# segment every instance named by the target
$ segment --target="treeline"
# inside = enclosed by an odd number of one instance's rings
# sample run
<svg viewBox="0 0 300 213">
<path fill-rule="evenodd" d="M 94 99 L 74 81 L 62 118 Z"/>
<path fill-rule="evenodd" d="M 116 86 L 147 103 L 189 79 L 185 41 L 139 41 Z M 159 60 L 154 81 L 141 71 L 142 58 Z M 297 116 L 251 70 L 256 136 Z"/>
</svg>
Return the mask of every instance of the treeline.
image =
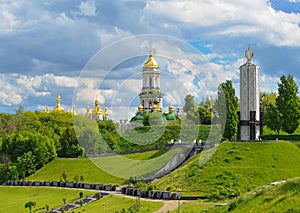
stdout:
<svg viewBox="0 0 300 213">
<path fill-rule="evenodd" d="M 10 114 L 0 113 L 0 147 L 1 151 L 0 178 L 0 182 L 9 179 L 21 179 L 33 173 L 37 170 L 41 168 L 47 163 L 52 160 L 57 156 L 62 157 L 74 157 L 83 156 L 83 149 L 79 144 L 74 129 L 71 113 L 53 113 L 29 112 L 24 112 L 21 106 L 16 112 L 16 114 Z"/>
<path fill-rule="evenodd" d="M 176 140 L 186 141 L 201 140 L 206 140 L 210 133 L 210 137 L 219 140 L 220 130 L 219 126 L 201 125 L 182 126 L 177 123 L 173 125 L 159 126 L 146 126 L 123 132 L 119 132 L 117 124 L 110 120 L 104 121 L 98 121 L 80 116 L 73 116 L 69 113 L 57 113 L 25 112 L 21 106 L 14 114 L 0 113 L 0 147 L 1 153 L 0 172 L 0 182 L 10 179 L 22 179 L 44 166 L 44 165 L 57 157 L 73 157 L 98 156 L 104 153 L 109 153 L 113 152 L 120 153 L 126 153 L 141 150 L 146 150 L 165 147 L 167 141 Z"/>
</svg>

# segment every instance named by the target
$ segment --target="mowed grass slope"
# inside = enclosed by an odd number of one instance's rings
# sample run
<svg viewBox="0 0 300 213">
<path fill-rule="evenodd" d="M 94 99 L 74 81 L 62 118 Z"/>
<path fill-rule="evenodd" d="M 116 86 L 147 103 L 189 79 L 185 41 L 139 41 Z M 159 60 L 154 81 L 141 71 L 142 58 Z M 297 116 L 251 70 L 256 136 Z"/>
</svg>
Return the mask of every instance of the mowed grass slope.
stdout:
<svg viewBox="0 0 300 213">
<path fill-rule="evenodd" d="M 63 171 L 66 171 L 68 176 L 67 181 L 73 181 L 76 176 L 80 178 L 80 175 L 84 177 L 84 182 L 95 183 L 110 184 L 119 185 L 127 183 L 129 176 L 126 180 L 121 176 L 125 177 L 128 172 L 134 176 L 142 172 L 146 173 L 158 169 L 174 156 L 176 153 L 181 151 L 181 149 L 173 149 L 169 150 L 157 150 L 140 153 L 131 154 L 115 156 L 110 156 L 90 159 L 86 158 L 80 159 L 58 158 L 49 163 L 44 167 L 26 179 L 27 180 L 42 180 L 57 181 L 61 180 Z M 99 163 L 99 167 L 95 166 Z"/>
<path fill-rule="evenodd" d="M 220 207 L 216 207 L 207 212 L 228 212 L 229 207 L 232 211 L 230 212 L 300 212 L 300 178 L 296 178 L 295 180 L 288 180 L 288 182 L 278 185 L 269 187 L 257 192 L 257 193 L 248 194 L 234 201 L 229 205 Z"/>
<path fill-rule="evenodd" d="M 300 149 L 292 143 L 288 142 L 276 142 L 272 143 L 266 142 L 224 142 L 218 146 L 217 150 L 205 165 L 199 164 L 199 158 L 202 153 L 199 154 L 187 164 L 177 170 L 157 181 L 153 183 L 159 188 L 164 190 L 168 187 L 175 191 L 181 191 L 193 194 L 222 196 L 225 197 L 231 194 L 235 195 L 237 187 L 240 193 L 244 193 L 271 182 L 283 179 L 299 176 L 300 172 Z"/>
<path fill-rule="evenodd" d="M 122 209 L 127 210 L 125 211 L 129 213 L 128 208 L 136 203 L 136 198 L 130 198 L 114 195 L 109 195 L 99 200 L 84 206 L 74 209 L 74 212 L 78 212 L 99 213 L 103 213 L 104 211 L 104 207 L 106 213 L 113 212 L 111 213 L 118 212 L 116 211 L 121 212 Z M 146 213 L 150 213 L 155 211 L 159 209 L 163 206 L 163 202 L 150 202 L 152 201 L 139 200 L 140 204 L 140 208 L 139 212 Z M 105 207 L 103 205 L 103 203 L 105 203 Z"/>
<path fill-rule="evenodd" d="M 67 203 L 73 202 L 79 198 L 79 192 L 83 192 L 84 197 L 97 193 L 95 191 L 85 190 L 78 190 L 62 188 L 37 187 L 15 187 L 11 186 L 7 187 L 3 186 L 0 186 L 0 212 L 11 213 L 16 213 L 29 212 L 29 210 L 24 207 L 25 203 L 29 201 L 35 201 L 37 209 L 45 207 L 46 204 L 49 205 L 49 209 L 64 205 L 63 204 L 63 198 L 65 198 Z M 44 212 L 47 210 L 45 209 L 36 212 Z"/>
</svg>

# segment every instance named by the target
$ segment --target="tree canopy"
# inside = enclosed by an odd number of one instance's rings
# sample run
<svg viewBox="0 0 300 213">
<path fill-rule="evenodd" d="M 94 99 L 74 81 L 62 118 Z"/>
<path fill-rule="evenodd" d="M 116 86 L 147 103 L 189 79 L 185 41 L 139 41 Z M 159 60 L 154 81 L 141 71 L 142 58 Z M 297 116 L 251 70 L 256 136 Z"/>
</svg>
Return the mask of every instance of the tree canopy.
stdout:
<svg viewBox="0 0 300 213">
<path fill-rule="evenodd" d="M 297 129 L 299 125 L 300 114 L 300 101 L 298 95 L 298 87 L 295 82 L 292 75 L 288 75 L 287 78 L 284 74 L 280 79 L 280 83 L 278 83 L 278 95 L 276 99 L 276 105 L 278 109 L 279 114 L 278 114 L 281 118 L 282 121 L 281 126 L 284 131 L 291 134 L 292 133 Z"/>
<path fill-rule="evenodd" d="M 220 84 L 218 88 L 218 96 L 214 105 L 214 110 L 219 123 L 223 126 L 224 129 L 223 138 L 229 140 L 236 139 L 237 134 L 238 122 L 238 99 L 235 94 L 235 90 L 231 81 L 227 80 L 226 82 Z"/>
</svg>

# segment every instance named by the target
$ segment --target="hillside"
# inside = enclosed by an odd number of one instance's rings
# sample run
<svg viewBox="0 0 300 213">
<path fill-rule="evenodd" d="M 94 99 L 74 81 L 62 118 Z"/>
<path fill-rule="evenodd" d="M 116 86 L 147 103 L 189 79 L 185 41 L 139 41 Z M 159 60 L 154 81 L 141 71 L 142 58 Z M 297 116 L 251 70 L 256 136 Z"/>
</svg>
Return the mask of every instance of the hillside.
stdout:
<svg viewBox="0 0 300 213">
<path fill-rule="evenodd" d="M 158 188 L 165 190 L 168 188 L 172 190 L 181 191 L 185 194 L 189 194 L 212 195 L 212 198 L 218 199 L 227 197 L 235 194 L 237 187 L 240 193 L 244 193 L 271 182 L 279 180 L 298 176 L 300 172 L 300 167 L 296 166 L 300 164 L 300 149 L 292 143 L 288 142 L 276 142 L 272 143 L 264 142 L 225 142 L 220 144 L 211 158 L 206 164 L 201 165 L 198 158 L 205 153 L 200 153 L 188 163 L 174 172 L 153 183 Z"/>
<path fill-rule="evenodd" d="M 67 202 L 71 202 L 75 201 L 79 199 L 79 192 L 83 192 L 84 197 L 90 195 L 95 194 L 95 191 L 89 190 L 72 189 L 60 188 L 36 187 L 22 187 L 20 186 L 16 187 L 10 186 L 8 187 L 4 186 L 0 186 L 0 197 L 1 203 L 0 208 L 0 212 L 10 213 L 23 212 L 29 212 L 24 206 L 26 202 L 31 201 L 36 201 L 36 208 L 39 209 L 38 213 L 45 212 L 47 204 L 50 210 L 55 207 L 63 205 L 63 198 L 65 198 Z"/>
<path fill-rule="evenodd" d="M 44 167 L 26 179 L 27 180 L 60 180 L 64 171 L 66 171 L 68 176 L 66 180 L 73 181 L 83 175 L 83 181 L 92 183 L 113 184 L 120 185 L 128 181 L 130 175 L 134 176 L 141 173 L 148 173 L 158 169 L 171 159 L 174 154 L 181 151 L 181 149 L 172 149 L 168 150 L 157 150 L 140 153 L 102 157 L 89 159 L 87 158 L 79 159 L 81 158 L 58 158 L 49 163 Z M 115 176 L 107 173 L 106 171 L 115 174 Z M 125 179 L 121 177 L 126 177 L 127 174 L 128 178 Z M 99 168 L 95 165 L 99 164 Z"/>
<path fill-rule="evenodd" d="M 273 186 L 268 187 L 262 190 L 255 193 L 251 193 L 244 195 L 246 196 L 240 197 L 237 201 L 233 201 L 229 206 L 216 207 L 207 212 L 228 212 L 229 209 L 231 209 L 231 212 L 300 212 L 300 205 L 299 201 L 300 197 L 300 177 L 293 180 L 289 180 L 285 183 L 279 185 Z"/>
</svg>

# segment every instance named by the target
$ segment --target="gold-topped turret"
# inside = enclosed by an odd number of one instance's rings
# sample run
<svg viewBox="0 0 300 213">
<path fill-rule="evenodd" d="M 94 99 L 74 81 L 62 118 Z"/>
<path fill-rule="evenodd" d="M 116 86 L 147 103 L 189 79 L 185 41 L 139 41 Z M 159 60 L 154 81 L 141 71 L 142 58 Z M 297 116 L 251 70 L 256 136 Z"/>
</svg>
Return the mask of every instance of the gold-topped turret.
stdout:
<svg viewBox="0 0 300 213">
<path fill-rule="evenodd" d="M 159 68 L 157 61 L 153 58 L 153 54 L 152 50 L 150 50 L 148 60 L 145 62 L 144 67 L 145 68 L 152 68 L 150 69 L 155 68 Z"/>
<path fill-rule="evenodd" d="M 152 112 L 157 112 L 158 111 L 158 107 L 157 104 L 154 104 L 152 110 L 154 111 Z"/>
<path fill-rule="evenodd" d="M 254 52 L 251 50 L 250 45 L 251 44 L 248 44 L 248 48 L 245 53 L 245 55 L 247 59 L 248 62 L 252 61 L 253 55 L 254 57 Z"/>
<path fill-rule="evenodd" d="M 172 104 L 170 104 L 169 109 L 169 113 L 173 113 L 174 111 L 174 106 L 173 108 Z"/>
<path fill-rule="evenodd" d="M 138 111 L 139 113 L 143 112 L 143 106 L 141 105 L 138 106 Z"/>
<path fill-rule="evenodd" d="M 99 105 L 99 103 L 98 99 L 95 99 L 95 105 L 92 113 L 93 115 L 93 117 L 100 117 L 102 113 L 102 111 Z"/>
<path fill-rule="evenodd" d="M 107 120 L 108 117 L 108 113 L 107 108 L 105 105 L 104 107 L 103 120 Z"/>
<path fill-rule="evenodd" d="M 57 95 L 56 100 L 56 105 L 53 109 L 53 112 L 61 112 L 59 113 L 64 112 L 64 108 L 62 107 L 61 107 L 60 103 L 61 99 L 60 95 Z"/>
<path fill-rule="evenodd" d="M 49 113 L 49 108 L 46 106 L 43 111 L 45 113 Z"/>
</svg>

